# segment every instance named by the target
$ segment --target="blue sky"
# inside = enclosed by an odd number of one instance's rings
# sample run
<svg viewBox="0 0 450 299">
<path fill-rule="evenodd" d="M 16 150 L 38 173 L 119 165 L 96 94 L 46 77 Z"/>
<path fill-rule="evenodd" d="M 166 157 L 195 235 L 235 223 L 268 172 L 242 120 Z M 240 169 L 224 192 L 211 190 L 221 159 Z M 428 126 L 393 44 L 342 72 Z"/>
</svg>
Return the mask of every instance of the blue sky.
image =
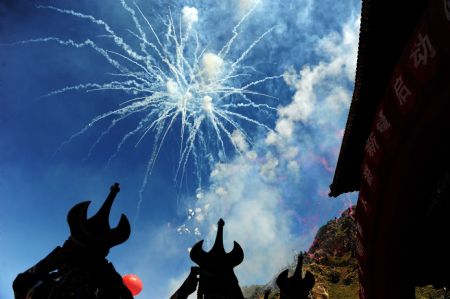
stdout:
<svg viewBox="0 0 450 299">
<path fill-rule="evenodd" d="M 356 61 L 360 5 L 358 1 L 295 1 L 235 0 L 211 2 L 199 1 L 138 1 L 134 2 L 108 1 L 7 1 L 0 1 L 0 155 L 0 245 L 0 298 L 13 298 L 11 284 L 16 275 L 34 264 L 68 237 L 66 213 L 76 202 L 92 200 L 90 212 L 96 211 L 107 194 L 111 183 L 118 181 L 122 187 L 112 211 L 111 224 L 115 226 L 121 213 L 125 213 L 133 224 L 130 240 L 111 251 L 109 258 L 121 274 L 134 273 L 142 278 L 145 288 L 138 298 L 164 298 L 182 282 L 191 264 L 187 250 L 200 239 L 206 239 L 206 250 L 215 236 L 215 224 L 221 216 L 225 221 L 225 247 L 229 249 L 234 239 L 241 244 L 246 254 L 243 264 L 235 269 L 241 284 L 264 283 L 293 260 L 295 252 L 307 249 L 319 227 L 355 201 L 355 195 L 345 195 L 333 200 L 327 197 L 339 150 L 351 96 Z M 196 120 L 211 109 L 221 108 L 243 116 L 234 118 L 236 126 L 226 121 L 220 132 L 221 143 L 210 118 L 206 117 L 198 133 L 205 143 L 195 143 L 179 173 L 180 150 L 188 148 L 189 126 L 181 140 L 181 117 L 177 117 L 163 142 L 150 174 L 147 167 L 157 142 L 157 130 L 152 130 L 136 145 L 140 135 L 133 136 L 114 154 L 124 135 L 135 129 L 144 117 L 156 109 L 153 119 L 160 115 L 157 107 L 130 116 L 117 124 L 96 144 L 97 140 L 118 115 L 106 117 L 78 136 L 64 143 L 99 115 L 127 106 L 124 102 L 137 96 L 148 97 L 158 91 L 168 93 L 168 101 L 179 101 L 168 80 L 150 90 L 142 87 L 135 93 L 119 90 L 86 91 L 93 88 L 73 90 L 42 97 L 65 87 L 91 83 L 106 84 L 119 78 L 110 74 L 120 71 L 91 47 L 64 46 L 60 41 L 80 43 L 89 39 L 101 48 L 130 57 L 124 48 L 115 43 L 103 25 L 74 14 L 79 13 L 103 21 L 141 57 L 147 57 L 134 34 L 145 34 L 149 41 L 157 43 L 137 6 L 160 37 L 167 33 L 167 16 L 171 13 L 175 26 L 187 34 L 184 55 L 192 64 L 196 33 L 200 49 L 206 49 L 198 62 L 204 80 L 221 79 L 235 61 L 239 61 L 236 72 L 247 75 L 230 78 L 224 83 L 237 89 L 268 77 L 278 77 L 248 87 L 248 100 L 257 105 L 235 107 L 244 100 L 238 93 L 219 101 L 217 93 L 209 93 L 211 100 L 200 97 L 202 85 L 193 89 L 193 97 L 188 99 L 200 111 L 190 118 Z M 115 59 L 133 72 L 140 68 L 137 64 L 116 55 Z M 128 8 L 132 9 L 143 31 L 140 33 Z M 219 51 L 232 39 L 226 56 Z M 48 37 L 59 38 L 47 41 L 29 41 Z M 157 54 L 148 50 L 158 67 Z M 173 55 L 173 39 L 167 49 Z M 59 9 L 43 8 L 36 5 L 53 6 Z M 233 27 L 238 34 L 233 40 Z"/>
</svg>

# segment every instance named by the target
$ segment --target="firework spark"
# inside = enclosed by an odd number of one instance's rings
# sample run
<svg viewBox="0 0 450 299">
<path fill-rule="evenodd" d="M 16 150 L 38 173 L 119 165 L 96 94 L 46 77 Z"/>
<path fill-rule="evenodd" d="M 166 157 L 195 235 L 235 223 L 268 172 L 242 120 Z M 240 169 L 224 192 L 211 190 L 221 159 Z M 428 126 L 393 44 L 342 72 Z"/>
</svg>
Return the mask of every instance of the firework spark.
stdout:
<svg viewBox="0 0 450 299">
<path fill-rule="evenodd" d="M 138 204 L 138 210 L 142 200 L 142 194 L 168 133 L 178 124 L 180 128 L 179 136 L 180 140 L 179 160 L 176 176 L 182 180 L 187 166 L 188 160 L 192 158 L 196 166 L 202 163 L 199 152 L 211 152 L 211 144 L 215 144 L 215 157 L 226 157 L 227 143 L 238 153 L 242 153 L 242 141 L 251 142 L 249 135 L 243 127 L 243 123 L 273 131 L 267 125 L 244 113 L 250 109 L 257 112 L 262 111 L 273 113 L 277 108 L 262 102 L 255 102 L 254 99 L 262 97 L 275 98 L 251 89 L 267 81 L 281 78 L 281 76 L 270 76 L 251 81 L 253 67 L 242 64 L 252 50 L 273 28 L 268 29 L 239 54 L 233 53 L 233 46 L 240 34 L 241 26 L 251 14 L 254 8 L 248 11 L 231 30 L 231 38 L 227 40 L 219 51 L 215 52 L 201 45 L 199 32 L 195 28 L 198 18 L 198 10 L 194 7 L 184 7 L 181 12 L 179 24 L 174 23 L 171 11 L 161 21 L 165 31 L 161 34 L 157 33 L 154 26 L 135 3 L 134 7 L 121 0 L 122 8 L 130 15 L 135 29 L 127 29 L 131 40 L 120 36 L 106 21 L 81 12 L 49 6 L 38 6 L 38 8 L 51 10 L 64 15 L 85 20 L 101 28 L 105 33 L 100 37 L 112 40 L 112 46 L 105 48 L 95 41 L 98 36 L 79 41 L 54 37 L 48 37 L 26 40 L 14 43 L 14 45 L 41 42 L 54 42 L 64 46 L 79 48 L 89 47 L 99 55 L 117 71 L 111 75 L 113 79 L 106 83 L 87 83 L 69 86 L 53 91 L 44 96 L 54 96 L 65 92 L 84 90 L 89 91 L 120 90 L 131 96 L 122 102 L 119 107 L 96 116 L 89 123 L 63 143 L 60 148 L 102 121 L 109 121 L 109 126 L 101 132 L 89 151 L 89 156 L 98 143 L 120 122 L 133 115 L 140 115 L 137 125 L 122 137 L 108 163 L 118 154 L 124 144 L 132 137 L 137 137 L 136 147 L 150 132 L 154 137 L 154 145 L 147 165 L 144 179 L 140 192 L 141 198 Z"/>
</svg>

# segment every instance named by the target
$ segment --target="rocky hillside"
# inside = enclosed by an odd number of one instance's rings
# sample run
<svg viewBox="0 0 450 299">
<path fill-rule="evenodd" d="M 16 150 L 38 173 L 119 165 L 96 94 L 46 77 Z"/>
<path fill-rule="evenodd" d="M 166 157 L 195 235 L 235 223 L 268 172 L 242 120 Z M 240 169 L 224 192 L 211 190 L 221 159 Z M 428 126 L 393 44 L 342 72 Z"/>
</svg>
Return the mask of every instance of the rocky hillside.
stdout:
<svg viewBox="0 0 450 299">
<path fill-rule="evenodd" d="M 354 222 L 351 208 L 342 213 L 341 217 L 331 220 L 325 225 L 320 228 L 311 247 L 305 255 L 304 264 L 304 270 L 309 270 L 315 275 L 316 283 L 312 291 L 314 298 L 357 298 L 358 288 L 357 267 L 355 255 L 355 242 L 356 227 Z M 278 298 L 278 290 L 274 280 L 264 286 L 253 286 L 244 288 L 244 295 L 250 299 L 263 298 L 265 290 L 270 290 L 269 298 Z M 294 262 L 291 270 L 293 271 L 297 263 Z"/>
<path fill-rule="evenodd" d="M 316 281 L 312 294 L 314 299 L 327 299 L 342 298 L 349 299 L 358 298 L 358 276 L 355 243 L 356 245 L 356 227 L 353 214 L 354 208 L 349 208 L 338 218 L 331 220 L 326 224 L 320 228 L 311 247 L 305 255 L 304 264 L 304 270 L 309 270 L 314 274 Z M 273 299 L 279 298 L 277 287 L 274 280 L 263 286 L 252 286 L 243 288 L 244 295 L 250 299 L 258 299 L 263 298 L 265 292 L 269 292 L 268 298 Z M 421 299 L 444 299 L 444 290 L 435 290 L 430 287 L 416 288 L 416 298 Z M 292 270 L 294 270 L 296 262 L 292 266 Z"/>
<path fill-rule="evenodd" d="M 331 220 L 325 225 L 320 228 L 313 243 L 308 252 L 305 261 L 305 269 L 309 270 L 316 276 L 316 285 L 312 292 L 318 295 L 314 298 L 328 298 L 318 293 L 328 293 L 329 298 L 358 298 L 358 279 L 355 238 L 356 234 L 356 227 L 353 213 L 354 209 L 350 208 L 342 213 L 341 217 Z"/>
</svg>

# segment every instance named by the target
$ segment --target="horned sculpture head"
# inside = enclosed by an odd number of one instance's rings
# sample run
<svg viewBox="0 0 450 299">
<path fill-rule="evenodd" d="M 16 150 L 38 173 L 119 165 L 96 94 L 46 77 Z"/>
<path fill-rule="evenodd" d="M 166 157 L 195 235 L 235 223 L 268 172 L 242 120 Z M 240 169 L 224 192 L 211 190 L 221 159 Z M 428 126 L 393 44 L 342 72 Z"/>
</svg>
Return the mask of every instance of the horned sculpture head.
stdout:
<svg viewBox="0 0 450 299">
<path fill-rule="evenodd" d="M 132 299 L 131 293 L 124 284 L 120 275 L 106 258 L 110 248 L 126 241 L 130 234 L 130 225 L 126 217 L 122 215 L 116 228 L 110 228 L 109 223 L 110 210 L 115 197 L 120 190 L 116 182 L 111 188 L 110 192 L 102 206 L 94 216 L 87 218 L 87 210 L 90 202 L 82 202 L 74 206 L 69 212 L 67 218 L 71 234 L 62 247 L 56 247 L 50 254 L 25 272 L 19 274 L 13 283 L 13 287 L 16 299 L 59 299 L 63 298 L 72 299 Z"/>
<path fill-rule="evenodd" d="M 280 273 L 276 281 L 277 284 L 280 290 L 280 299 L 307 299 L 310 292 L 315 283 L 315 279 L 313 275 L 310 271 L 306 271 L 305 278 L 302 277 L 303 255 L 304 254 L 300 254 L 297 261 L 297 265 L 293 275 L 290 277 L 288 277 L 288 269 Z"/>
<path fill-rule="evenodd" d="M 203 239 L 193 246 L 190 252 L 191 259 L 200 266 L 200 276 L 198 292 L 198 298 L 212 299 L 215 298 L 229 298 L 235 299 L 244 298 L 239 286 L 238 281 L 234 273 L 233 268 L 240 264 L 244 258 L 244 254 L 240 245 L 234 241 L 234 245 L 232 251 L 228 253 L 225 251 L 223 243 L 223 228 L 225 224 L 224 220 L 220 219 L 218 223 L 218 228 L 216 238 L 213 247 L 209 252 L 205 252 L 202 247 Z"/>
<path fill-rule="evenodd" d="M 120 189 L 118 183 L 116 183 L 110 188 L 110 192 L 100 209 L 95 215 L 88 219 L 87 218 L 87 211 L 90 204 L 90 201 L 81 202 L 73 207 L 69 212 L 67 218 L 71 234 L 70 239 L 76 243 L 98 254 L 105 256 L 109 253 L 109 249 L 126 241 L 129 237 L 130 233 L 130 225 L 126 216 L 122 214 L 117 227 L 111 229 L 109 223 L 109 217 L 112 205 L 115 198 Z"/>
</svg>

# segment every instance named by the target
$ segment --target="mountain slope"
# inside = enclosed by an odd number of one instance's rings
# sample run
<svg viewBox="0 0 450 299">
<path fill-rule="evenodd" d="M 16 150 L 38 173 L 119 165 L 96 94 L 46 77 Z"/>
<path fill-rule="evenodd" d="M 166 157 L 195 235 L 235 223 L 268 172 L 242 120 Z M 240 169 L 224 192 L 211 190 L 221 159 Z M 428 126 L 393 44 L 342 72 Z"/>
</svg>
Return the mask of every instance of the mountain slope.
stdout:
<svg viewBox="0 0 450 299">
<path fill-rule="evenodd" d="M 314 241 L 307 253 L 304 253 L 305 257 L 304 262 L 304 271 L 309 270 L 314 274 L 316 281 L 312 294 L 314 299 L 332 299 L 336 298 L 355 299 L 359 298 L 358 293 L 359 287 L 356 254 L 356 226 L 354 218 L 354 206 L 343 212 L 340 217 L 331 220 L 319 229 L 317 233 Z M 244 295 L 250 299 L 258 299 L 263 298 L 265 290 L 270 291 L 269 299 L 274 299 L 279 298 L 278 293 L 279 291 L 275 282 L 276 275 L 273 280 L 264 286 L 252 286 L 243 288 Z M 444 290 L 436 290 L 429 286 L 428 287 L 416 288 L 416 299 L 439 299 L 450 298 L 449 294 L 445 294 Z M 291 266 L 292 273 L 296 265 L 295 261 Z"/>
</svg>

